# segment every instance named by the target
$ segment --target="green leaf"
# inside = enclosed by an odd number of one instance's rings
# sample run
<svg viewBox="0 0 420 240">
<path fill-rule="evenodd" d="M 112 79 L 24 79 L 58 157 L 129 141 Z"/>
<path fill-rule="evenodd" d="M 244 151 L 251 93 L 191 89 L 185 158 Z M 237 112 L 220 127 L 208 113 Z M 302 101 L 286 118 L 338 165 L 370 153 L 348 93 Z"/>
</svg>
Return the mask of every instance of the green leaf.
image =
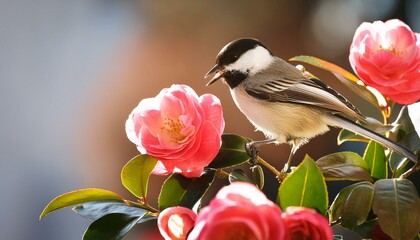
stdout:
<svg viewBox="0 0 420 240">
<path fill-rule="evenodd" d="M 377 224 L 377 220 L 369 220 L 371 221 L 367 221 L 360 225 L 352 229 L 355 232 L 363 239 L 369 239 L 372 237 L 372 233 Z"/>
<path fill-rule="evenodd" d="M 209 164 L 208 168 L 224 168 L 236 166 L 245 162 L 251 159 L 246 150 L 246 145 L 250 140 L 241 136 L 236 135 L 232 134 L 222 134 L 222 144 L 218 154 L 213 161 Z"/>
<path fill-rule="evenodd" d="M 377 96 L 367 89 L 365 85 L 354 75 L 346 70 L 334 64 L 318 58 L 310 56 L 297 56 L 290 59 L 290 61 L 298 61 L 306 63 L 325 70 L 330 71 L 334 75 L 344 84 L 351 90 L 369 102 L 376 106 L 378 105 Z"/>
<path fill-rule="evenodd" d="M 376 179 L 382 179 L 387 178 L 387 168 L 385 152 L 383 146 L 378 143 L 374 141 L 370 141 L 365 151 L 363 159 L 367 163 L 370 173 L 371 176 Z"/>
<path fill-rule="evenodd" d="M 337 138 L 338 145 L 340 145 L 345 142 L 352 141 L 365 142 L 369 142 L 369 140 L 360 135 L 356 134 L 355 133 L 345 129 L 342 129 L 339 134 Z"/>
<path fill-rule="evenodd" d="M 401 110 L 397 119 L 393 124 L 396 125 L 394 132 L 396 142 L 400 145 L 405 147 L 410 150 L 414 152 L 420 152 L 420 139 L 410 118 L 408 114 L 408 109 L 405 105 Z M 408 169 L 409 167 L 410 160 L 394 152 L 391 155 L 389 162 L 390 168 L 393 173 L 393 177 L 398 177 Z"/>
<path fill-rule="evenodd" d="M 405 147 L 410 150 L 414 152 L 420 151 L 420 139 L 417 133 L 417 132 L 414 131 L 409 133 L 403 137 L 398 141 L 398 144 Z"/>
<path fill-rule="evenodd" d="M 332 204 L 330 208 L 330 221 L 339 221 L 342 226 L 352 229 L 353 228 L 360 225 L 365 222 L 368 216 L 371 209 L 373 198 L 374 192 L 374 188 L 372 183 L 368 182 L 359 182 L 344 188 L 340 192 L 336 197 Z"/>
<path fill-rule="evenodd" d="M 89 188 L 87 189 L 82 189 L 66 193 L 59 196 L 54 199 L 48 204 L 40 215 L 39 219 L 41 219 L 48 214 L 59 209 L 83 203 L 102 200 L 114 200 L 123 202 L 125 200 L 117 194 L 110 191 L 101 189 L 93 188 Z"/>
<path fill-rule="evenodd" d="M 253 176 L 253 180 L 257 186 L 261 189 L 263 189 L 265 180 L 264 177 L 264 173 L 262 167 L 259 165 L 254 165 L 256 166 L 252 166 L 251 169 Z"/>
<path fill-rule="evenodd" d="M 373 211 L 378 217 L 379 224 L 382 230 L 393 239 L 400 240 L 413 239 L 420 230 L 420 202 L 418 194 L 413 183 L 406 179 L 383 179 L 378 181 L 374 184 L 375 188 L 375 191 L 373 203 Z"/>
<path fill-rule="evenodd" d="M 416 132 L 414 126 L 408 113 L 408 109 L 405 105 L 401 110 L 394 124 L 396 127 L 393 132 L 396 136 L 396 139 L 397 143 L 401 141 L 402 138 L 413 132 Z M 416 150 L 408 147 L 410 146 L 404 146 L 412 150 Z"/>
<path fill-rule="evenodd" d="M 312 56 L 308 56 L 302 55 L 301 56 L 297 56 L 290 59 L 288 60 L 293 61 L 298 61 L 306 63 L 325 70 L 337 73 L 349 80 L 356 83 L 356 82 L 360 81 L 359 80 L 356 76 L 344 69 L 334 64 L 318 58 Z"/>
<path fill-rule="evenodd" d="M 365 180 L 368 181 L 372 181 L 372 179 L 367 169 L 368 169 L 366 162 L 358 154 L 351 152 L 340 152 L 338 153 L 334 153 L 320 158 L 316 163 L 322 172 L 326 180 L 350 180 L 361 181 Z"/>
<path fill-rule="evenodd" d="M 234 169 L 229 175 L 229 181 L 230 183 L 235 182 L 247 182 L 253 184 L 255 184 L 253 180 L 250 179 L 242 169 Z"/>
<path fill-rule="evenodd" d="M 389 165 L 394 177 L 396 178 L 401 176 L 401 174 L 402 174 L 409 169 L 409 165 L 410 161 L 408 158 L 404 157 L 399 154 L 395 152 L 392 152 L 389 159 Z"/>
<path fill-rule="evenodd" d="M 283 210 L 290 206 L 301 206 L 315 209 L 321 213 L 323 213 L 327 210 L 328 204 L 328 195 L 325 181 L 320 170 L 313 160 L 308 155 L 304 159 L 293 172 L 288 175 L 280 185 L 277 198 L 277 202 Z"/>
<path fill-rule="evenodd" d="M 126 214 L 130 216 L 144 216 L 149 211 L 144 209 L 127 205 L 125 202 L 111 201 L 97 201 L 93 202 L 90 202 L 80 205 L 74 207 L 73 210 L 77 213 L 83 217 L 88 219 L 94 221 L 102 217 L 111 213 L 122 213 Z"/>
<path fill-rule="evenodd" d="M 123 168 L 121 174 L 121 179 L 123 184 L 132 194 L 141 199 L 145 199 L 147 194 L 148 183 L 150 175 L 157 163 L 157 159 L 148 155 L 144 154 L 143 155 L 139 155 L 130 160 Z"/>
<path fill-rule="evenodd" d="M 169 207 L 176 206 L 181 206 L 191 208 L 200 200 L 210 186 L 214 179 L 216 170 L 205 170 L 201 176 L 197 178 L 187 178 L 179 174 L 173 174 L 168 178 L 165 181 L 161 189 L 158 202 L 159 202 L 159 209 L 162 210 Z"/>
<path fill-rule="evenodd" d="M 88 228 L 84 234 L 83 240 L 119 240 L 123 238 L 130 230 L 135 224 L 141 220 L 141 217 L 135 216 L 131 216 L 126 214 L 120 213 L 111 213 L 93 222 Z"/>
</svg>

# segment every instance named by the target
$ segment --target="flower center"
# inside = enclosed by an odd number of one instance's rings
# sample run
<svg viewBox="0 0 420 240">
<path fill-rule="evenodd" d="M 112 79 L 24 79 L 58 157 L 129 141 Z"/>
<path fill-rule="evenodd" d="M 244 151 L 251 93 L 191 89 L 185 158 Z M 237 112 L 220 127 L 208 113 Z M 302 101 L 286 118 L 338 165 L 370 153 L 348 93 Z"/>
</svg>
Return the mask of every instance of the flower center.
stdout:
<svg viewBox="0 0 420 240">
<path fill-rule="evenodd" d="M 386 52 L 396 55 L 400 55 L 403 53 L 398 50 L 398 49 L 393 46 L 393 44 L 386 44 L 382 45 L 383 44 L 379 45 L 378 51 L 376 52 Z"/>
<path fill-rule="evenodd" d="M 164 120 L 163 126 L 160 128 L 162 133 L 164 133 L 170 137 L 172 139 L 176 141 L 181 141 L 186 137 L 182 135 L 181 132 L 184 128 L 184 124 L 178 120 L 175 120 L 171 118 L 165 117 Z"/>
</svg>

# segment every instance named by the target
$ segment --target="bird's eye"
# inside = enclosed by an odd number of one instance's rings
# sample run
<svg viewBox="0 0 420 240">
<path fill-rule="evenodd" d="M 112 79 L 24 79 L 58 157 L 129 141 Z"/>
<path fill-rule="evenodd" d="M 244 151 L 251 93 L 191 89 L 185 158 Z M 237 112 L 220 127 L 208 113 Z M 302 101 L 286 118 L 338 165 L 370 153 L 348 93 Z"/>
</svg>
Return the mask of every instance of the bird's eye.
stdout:
<svg viewBox="0 0 420 240">
<path fill-rule="evenodd" d="M 231 62 L 233 62 L 237 61 L 239 57 L 236 55 L 235 55 L 231 57 Z"/>
</svg>

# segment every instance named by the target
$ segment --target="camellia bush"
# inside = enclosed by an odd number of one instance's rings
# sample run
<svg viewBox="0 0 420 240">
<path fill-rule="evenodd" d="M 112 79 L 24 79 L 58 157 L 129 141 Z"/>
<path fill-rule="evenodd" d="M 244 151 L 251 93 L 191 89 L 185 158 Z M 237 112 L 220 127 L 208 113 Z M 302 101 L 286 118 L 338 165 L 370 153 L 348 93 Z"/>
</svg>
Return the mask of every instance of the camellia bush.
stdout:
<svg viewBox="0 0 420 240">
<path fill-rule="evenodd" d="M 126 164 L 121 173 L 122 184 L 136 197 L 137 201 L 130 201 L 113 192 L 95 188 L 81 189 L 58 196 L 49 203 L 41 214 L 40 219 L 54 211 L 71 206 L 76 213 L 92 221 L 82 239 L 121 239 L 136 225 L 155 219 L 163 239 L 256 239 L 260 240 L 285 239 L 343 239 L 333 233 L 332 226 L 340 225 L 359 234 L 361 238 L 410 240 L 417 237 L 420 230 L 420 201 L 415 185 L 407 178 L 420 169 L 419 160 L 414 161 L 392 152 L 379 144 L 343 129 L 338 136 L 338 144 L 348 141 L 368 142 L 363 155 L 352 152 L 341 152 L 333 153 L 315 160 L 308 156 L 289 172 L 281 172 L 258 156 L 256 163 L 251 162 L 245 146 L 251 139 L 237 135 L 224 133 L 224 122 L 221 102 L 216 96 L 209 94 L 198 96 L 194 90 L 188 86 L 175 84 L 163 90 L 155 97 L 143 99 L 128 117 L 125 127 L 128 138 L 136 145 L 140 153 Z M 376 129 L 387 129 L 384 135 L 417 154 L 420 148 L 420 34 L 414 32 L 404 23 L 399 20 L 390 20 L 385 22 L 363 23 L 357 30 L 350 48 L 350 63 L 356 75 L 326 61 L 311 56 L 300 56 L 290 59 L 328 70 L 350 89 L 378 108 L 384 118 L 377 120 Z M 150 205 L 147 193 L 150 174 L 167 177 L 161 188 L 157 206 Z M 270 187 L 278 186 L 276 200 L 271 202 L 261 190 L 265 182 L 264 171 L 271 171 L 276 175 L 278 183 L 266 185 Z M 216 177 L 225 179 L 226 186 L 221 188 L 207 206 L 201 206 L 201 201 Z M 350 184 L 341 190 L 330 205 L 326 181 L 351 180 Z M 391 122 L 390 116 L 396 104 L 404 105 L 395 121 Z M 248 166 L 251 172 L 247 175 L 240 167 Z M 301 68 L 304 73 L 311 77 L 315 76 Z"/>
</svg>

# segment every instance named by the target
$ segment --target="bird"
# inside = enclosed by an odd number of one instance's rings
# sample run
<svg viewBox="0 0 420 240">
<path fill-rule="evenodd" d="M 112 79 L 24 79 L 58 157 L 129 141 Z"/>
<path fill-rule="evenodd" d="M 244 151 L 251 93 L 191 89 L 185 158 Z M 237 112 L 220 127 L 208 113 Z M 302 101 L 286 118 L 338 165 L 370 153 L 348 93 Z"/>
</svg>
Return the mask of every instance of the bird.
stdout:
<svg viewBox="0 0 420 240">
<path fill-rule="evenodd" d="M 414 153 L 381 135 L 362 126 L 353 120 L 358 120 L 366 123 L 367 119 L 359 110 L 342 95 L 319 79 L 307 76 L 293 65 L 274 55 L 265 45 L 255 38 L 241 38 L 228 43 L 221 49 L 216 58 L 216 64 L 206 73 L 205 78 L 214 75 L 206 85 L 210 85 L 221 79 L 229 86 L 231 95 L 236 105 L 239 109 L 255 127 L 265 135 L 266 139 L 259 141 L 253 141 L 247 144 L 246 148 L 254 164 L 257 160 L 258 146 L 265 144 L 273 143 L 280 144 L 287 143 L 291 145 L 291 151 L 282 172 L 287 172 L 294 154 L 300 147 L 314 137 L 326 132 L 332 127 L 345 129 L 373 140 L 417 163 L 417 158 Z"/>
</svg>

